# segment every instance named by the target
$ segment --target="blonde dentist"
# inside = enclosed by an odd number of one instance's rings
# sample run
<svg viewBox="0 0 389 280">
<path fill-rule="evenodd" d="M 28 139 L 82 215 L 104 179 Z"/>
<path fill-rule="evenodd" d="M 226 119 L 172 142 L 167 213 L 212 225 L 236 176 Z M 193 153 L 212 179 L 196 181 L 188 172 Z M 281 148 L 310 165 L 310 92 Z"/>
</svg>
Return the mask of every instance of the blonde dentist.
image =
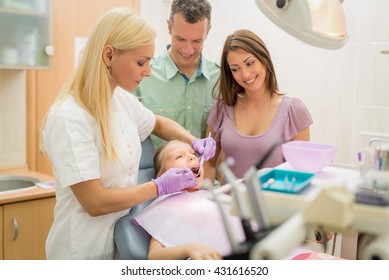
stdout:
<svg viewBox="0 0 389 280">
<path fill-rule="evenodd" d="M 154 54 L 154 42 L 156 33 L 145 21 L 128 9 L 118 8 L 105 13 L 91 33 L 79 64 L 49 111 L 42 130 L 42 146 L 51 161 L 56 182 L 56 201 L 54 221 L 46 242 L 46 254 L 48 259 L 112 259 L 114 254 L 113 228 L 117 219 L 128 212 L 129 208 L 160 195 L 179 191 L 196 185 L 192 171 L 187 168 L 170 169 L 157 179 L 140 185 L 136 183 L 141 151 L 141 142 L 152 133 L 164 139 L 182 139 L 193 147 L 199 154 L 203 154 L 206 160 L 213 156 L 215 151 L 215 142 L 211 139 L 197 139 L 175 122 L 166 118 L 156 116 L 139 102 L 130 92 L 134 91 L 143 78 L 150 75 L 150 61 Z"/>
</svg>

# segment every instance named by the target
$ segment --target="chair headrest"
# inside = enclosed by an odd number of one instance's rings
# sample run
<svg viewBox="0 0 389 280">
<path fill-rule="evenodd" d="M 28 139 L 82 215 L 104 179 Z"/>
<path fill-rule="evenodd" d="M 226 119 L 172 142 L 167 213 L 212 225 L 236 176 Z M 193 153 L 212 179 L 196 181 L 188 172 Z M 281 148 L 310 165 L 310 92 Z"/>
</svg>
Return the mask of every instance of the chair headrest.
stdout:
<svg viewBox="0 0 389 280">
<path fill-rule="evenodd" d="M 149 136 L 141 143 L 142 147 L 142 153 L 139 166 L 139 169 L 154 168 L 153 159 L 155 153 L 155 149 L 150 136 Z"/>
</svg>

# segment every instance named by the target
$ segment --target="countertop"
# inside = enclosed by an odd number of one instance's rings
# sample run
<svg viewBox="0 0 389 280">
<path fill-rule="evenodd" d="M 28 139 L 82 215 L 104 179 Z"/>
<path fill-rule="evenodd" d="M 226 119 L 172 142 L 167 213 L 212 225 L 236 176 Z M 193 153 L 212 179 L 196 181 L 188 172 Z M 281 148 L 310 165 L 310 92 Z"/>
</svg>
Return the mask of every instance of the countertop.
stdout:
<svg viewBox="0 0 389 280">
<path fill-rule="evenodd" d="M 55 197 L 55 188 L 44 188 L 35 186 L 24 189 L 4 192 L 4 193 L 0 192 L 0 205 L 11 203 L 24 201 L 37 199 L 51 197 Z M 21 169 L 0 170 L 0 175 L 15 175 L 30 176 L 38 178 L 43 182 L 55 180 L 53 176 L 40 173 L 21 168 Z"/>
</svg>

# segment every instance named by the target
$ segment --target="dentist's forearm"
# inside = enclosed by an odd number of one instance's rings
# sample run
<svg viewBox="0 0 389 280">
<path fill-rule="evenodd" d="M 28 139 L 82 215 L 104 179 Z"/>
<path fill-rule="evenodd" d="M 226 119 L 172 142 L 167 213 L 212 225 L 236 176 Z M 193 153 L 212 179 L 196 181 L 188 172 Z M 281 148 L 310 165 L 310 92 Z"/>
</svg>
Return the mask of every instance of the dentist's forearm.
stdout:
<svg viewBox="0 0 389 280">
<path fill-rule="evenodd" d="M 152 133 L 159 137 L 163 139 L 168 140 L 178 139 L 188 143 L 191 144 L 195 138 L 194 136 L 189 133 L 186 129 L 176 122 L 168 118 L 161 116 L 156 115 L 156 121 L 155 126 Z"/>
</svg>

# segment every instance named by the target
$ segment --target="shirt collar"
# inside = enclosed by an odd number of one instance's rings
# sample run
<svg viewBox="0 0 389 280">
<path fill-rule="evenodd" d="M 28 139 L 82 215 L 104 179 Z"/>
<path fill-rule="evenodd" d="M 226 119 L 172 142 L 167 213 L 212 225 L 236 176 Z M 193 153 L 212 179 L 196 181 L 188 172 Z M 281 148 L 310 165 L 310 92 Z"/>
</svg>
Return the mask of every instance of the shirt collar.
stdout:
<svg viewBox="0 0 389 280">
<path fill-rule="evenodd" d="M 167 50 L 171 47 L 170 43 L 164 50 L 166 59 L 165 62 L 166 79 L 170 79 L 173 77 L 178 73 L 180 73 L 179 70 L 171 58 Z M 203 56 L 201 53 L 200 60 L 200 64 L 196 72 L 196 78 L 201 76 L 202 75 L 209 80 L 210 80 L 210 76 L 208 68 L 204 62 L 203 64 Z"/>
</svg>

